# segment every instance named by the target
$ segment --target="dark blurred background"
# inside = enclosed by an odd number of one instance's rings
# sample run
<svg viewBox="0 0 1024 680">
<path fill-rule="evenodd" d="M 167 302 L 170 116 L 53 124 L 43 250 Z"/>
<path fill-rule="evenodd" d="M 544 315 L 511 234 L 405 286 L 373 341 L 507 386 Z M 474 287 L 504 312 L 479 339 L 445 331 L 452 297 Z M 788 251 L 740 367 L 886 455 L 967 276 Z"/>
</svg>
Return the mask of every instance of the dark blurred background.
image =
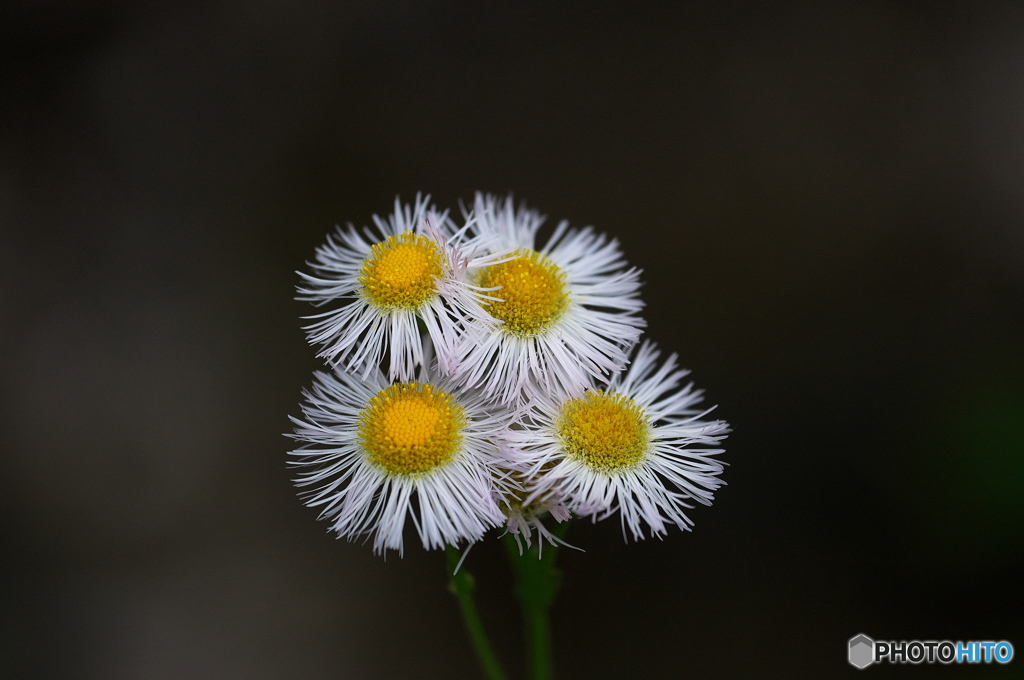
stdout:
<svg viewBox="0 0 1024 680">
<path fill-rule="evenodd" d="M 295 275 L 335 223 L 363 223 L 420 190 L 453 209 L 476 190 L 514 193 L 548 215 L 613 233 L 645 276 L 650 336 L 681 357 L 735 431 L 727 442 L 725 486 L 711 508 L 697 509 L 694 532 L 626 546 L 616 522 L 575 527 L 570 539 L 586 553 L 564 552 L 565 586 L 553 614 L 560 678 L 846 678 L 848 638 L 1011 640 L 1024 655 L 1024 7 L 1019 3 L 678 4 L 310 2 L 215 0 L 205 3 L 13 2 L 0 8 L 0 579 L 0 678 L 475 678 L 479 674 L 446 583 L 442 556 L 413 545 L 402 560 L 334 539 L 296 497 L 285 464 L 289 421 L 317 363 L 301 332 Z M 485 615 L 512 670 L 519 671 L 520 628 L 499 543 L 489 540 L 470 555 Z M 1021 677 L 1023 656 L 1005 667 L 876 667 L 864 672 L 887 677 Z"/>
</svg>

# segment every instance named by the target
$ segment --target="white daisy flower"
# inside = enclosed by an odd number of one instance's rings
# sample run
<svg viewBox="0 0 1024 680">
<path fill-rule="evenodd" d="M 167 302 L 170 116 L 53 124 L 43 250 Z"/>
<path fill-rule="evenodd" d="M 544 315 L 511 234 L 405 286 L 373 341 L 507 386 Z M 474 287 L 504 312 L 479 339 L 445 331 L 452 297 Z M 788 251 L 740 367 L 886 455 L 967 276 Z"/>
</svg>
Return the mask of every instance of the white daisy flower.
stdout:
<svg viewBox="0 0 1024 680">
<path fill-rule="evenodd" d="M 417 382 L 390 383 L 378 368 L 362 378 L 337 370 L 332 374 L 317 372 L 312 390 L 304 392 L 303 419 L 292 419 L 296 427 L 294 438 L 305 444 L 291 454 L 297 459 L 291 464 L 303 470 L 295 483 L 300 487 L 313 487 L 303 498 L 308 506 L 322 508 L 321 517 L 328 519 L 338 536 L 351 539 L 361 535 L 372 535 L 375 553 L 393 549 L 403 552 L 402 536 L 407 516 L 411 517 L 425 549 L 480 539 L 486 530 L 506 521 L 497 501 L 508 482 L 499 469 L 494 445 L 507 427 L 507 416 L 491 412 L 481 393 L 459 388 L 446 379 L 433 377 L 423 370 Z"/>
<path fill-rule="evenodd" d="M 535 534 L 541 552 L 545 541 L 553 546 L 562 545 L 572 547 L 547 528 L 543 521 L 548 515 L 558 523 L 566 522 L 571 519 L 571 514 L 563 501 L 550 494 L 540 498 L 534 498 L 528 503 L 524 503 L 525 493 L 518 492 L 504 498 L 503 509 L 507 517 L 506 529 L 515 539 L 522 555 L 523 542 L 528 549 L 531 545 Z"/>
<path fill-rule="evenodd" d="M 523 429 L 509 431 L 509 443 L 520 452 L 521 463 L 533 479 L 525 503 L 552 495 L 563 498 L 570 512 L 598 520 L 619 512 L 625 538 L 629 532 L 636 541 L 644 538 L 643 522 L 652 535 L 666 535 L 669 523 L 687 531 L 693 524 L 685 513 L 693 500 L 709 506 L 715 490 L 724 483 L 718 478 L 724 467 L 715 457 L 724 450 L 714 447 L 730 432 L 727 422 L 700 420 L 709 412 L 694 408 L 702 399 L 702 393 L 689 384 L 679 388 L 687 371 L 678 370 L 675 353 L 658 368 L 659 351 L 650 341 L 642 343 L 629 369 L 613 377 L 604 389 L 589 388 L 582 396 L 537 394 L 523 421 Z"/>
<path fill-rule="evenodd" d="M 402 205 L 396 197 L 394 213 L 385 220 L 373 215 L 376 231 L 366 228 L 358 232 L 351 224 L 327 237 L 327 243 L 316 250 L 316 261 L 309 264 L 314 274 L 297 273 L 305 280 L 298 290 L 300 298 L 318 306 L 343 300 L 344 306 L 307 317 L 315 322 L 305 328 L 310 342 L 322 346 L 319 356 L 334 364 L 369 374 L 389 353 L 389 378 L 409 381 L 423 360 L 424 352 L 418 320 L 422 321 L 433 344 L 443 373 L 452 371 L 455 346 L 467 315 L 480 325 L 479 292 L 467 280 L 468 259 L 481 244 L 479 239 L 466 239 L 467 225 L 457 231 L 447 215 L 429 205 L 429 196 L 417 196 L 413 205 Z M 489 259 L 471 261 L 480 266 Z"/>
<path fill-rule="evenodd" d="M 465 384 L 478 385 L 505 404 L 519 398 L 529 381 L 543 391 L 560 388 L 580 394 L 593 378 L 600 378 L 623 369 L 629 349 L 637 342 L 644 320 L 634 315 L 644 307 L 639 297 L 639 269 L 627 269 L 617 242 L 588 228 L 573 230 L 563 221 L 543 248 L 536 250 L 535 235 L 545 218 L 524 206 L 515 211 L 512 200 L 477 194 L 472 214 L 477 232 L 486 239 L 491 253 L 502 260 L 481 266 L 470 264 L 469 273 L 477 285 L 490 292 L 482 307 L 499 323 L 481 327 L 463 341 L 457 369 Z"/>
</svg>

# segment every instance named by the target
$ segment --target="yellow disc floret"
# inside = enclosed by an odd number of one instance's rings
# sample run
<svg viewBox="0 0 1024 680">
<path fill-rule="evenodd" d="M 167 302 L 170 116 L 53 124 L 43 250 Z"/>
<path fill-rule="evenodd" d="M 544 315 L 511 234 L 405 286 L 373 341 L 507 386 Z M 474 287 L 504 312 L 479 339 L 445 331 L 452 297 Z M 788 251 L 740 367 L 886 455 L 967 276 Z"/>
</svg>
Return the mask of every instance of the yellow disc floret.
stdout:
<svg viewBox="0 0 1024 680">
<path fill-rule="evenodd" d="M 599 471 L 613 472 L 634 467 L 643 460 L 650 447 L 650 427 L 643 409 L 631 399 L 621 394 L 599 391 L 588 391 L 584 397 L 570 400 L 563 405 L 556 423 L 556 430 L 567 456 Z"/>
<path fill-rule="evenodd" d="M 442 276 L 442 254 L 434 241 L 424 236 L 405 231 L 373 246 L 371 254 L 364 260 L 359 280 L 362 285 L 364 297 L 377 307 L 389 310 L 398 309 L 414 309 L 437 294 L 437 280 Z"/>
<path fill-rule="evenodd" d="M 488 295 L 502 299 L 487 304 L 487 312 L 504 323 L 503 330 L 514 335 L 525 337 L 537 336 L 559 319 L 568 307 L 569 301 L 565 274 L 561 268 L 544 255 L 528 248 L 515 251 L 513 259 L 487 268 L 479 275 L 479 285 L 486 288 L 501 287 Z"/>
<path fill-rule="evenodd" d="M 371 399 L 367 408 L 360 413 L 358 435 L 371 463 L 378 465 L 390 474 L 403 475 L 415 475 L 425 473 L 444 465 L 453 459 L 462 441 L 462 430 L 466 423 L 464 410 L 456 403 L 451 395 L 428 384 L 412 383 L 398 383 L 381 391 Z"/>
</svg>

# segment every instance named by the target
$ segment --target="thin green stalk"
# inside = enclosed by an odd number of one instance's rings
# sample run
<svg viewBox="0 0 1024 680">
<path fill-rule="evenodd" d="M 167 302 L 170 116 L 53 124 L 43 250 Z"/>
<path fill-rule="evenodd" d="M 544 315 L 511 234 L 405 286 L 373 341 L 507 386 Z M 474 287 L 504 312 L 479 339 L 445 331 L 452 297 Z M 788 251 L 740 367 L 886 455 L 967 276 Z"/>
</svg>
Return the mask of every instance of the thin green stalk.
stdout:
<svg viewBox="0 0 1024 680">
<path fill-rule="evenodd" d="M 527 668 L 529 680 L 550 680 L 554 677 L 552 640 L 549 619 L 549 610 L 558 592 L 561 582 L 561 573 L 555 566 L 555 560 L 558 550 L 557 546 L 547 545 L 539 554 L 537 544 L 520 553 L 520 548 L 511 534 L 505 534 L 504 540 L 508 557 L 517 581 L 517 594 L 522 608 L 527 658 Z M 561 539 L 567 528 L 568 522 L 559 525 L 554 533 Z"/>
<path fill-rule="evenodd" d="M 457 598 L 467 632 L 472 642 L 479 661 L 488 680 L 506 680 L 506 676 L 488 638 L 472 595 L 475 585 L 475 581 L 470 573 L 463 568 L 457 573 L 453 573 L 460 560 L 461 555 L 458 548 L 448 545 L 446 548 L 448 569 L 450 576 L 448 588 Z"/>
</svg>

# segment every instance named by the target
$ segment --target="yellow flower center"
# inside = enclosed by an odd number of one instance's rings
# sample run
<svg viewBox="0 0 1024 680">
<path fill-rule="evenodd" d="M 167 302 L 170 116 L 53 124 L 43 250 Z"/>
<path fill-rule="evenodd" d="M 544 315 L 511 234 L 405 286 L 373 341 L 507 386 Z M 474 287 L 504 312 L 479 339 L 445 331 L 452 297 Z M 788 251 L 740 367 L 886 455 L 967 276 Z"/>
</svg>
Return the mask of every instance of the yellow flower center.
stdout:
<svg viewBox="0 0 1024 680">
<path fill-rule="evenodd" d="M 462 430 L 466 422 L 464 411 L 454 400 L 452 396 L 427 384 L 411 383 L 398 383 L 383 390 L 372 398 L 367 408 L 360 413 L 358 435 L 371 463 L 378 465 L 392 475 L 415 475 L 428 472 L 453 460 L 462 440 Z"/>
<path fill-rule="evenodd" d="M 650 428 L 644 410 L 630 398 L 616 393 L 606 393 L 599 390 L 587 392 L 584 397 L 570 400 L 563 405 L 556 423 L 556 430 L 567 456 L 599 471 L 614 472 L 635 466 L 643 460 L 650 447 Z"/>
<path fill-rule="evenodd" d="M 565 274 L 561 268 L 544 255 L 529 249 L 516 250 L 514 259 L 486 268 L 479 275 L 478 282 L 481 287 L 501 287 L 489 294 L 503 300 L 489 302 L 486 306 L 490 314 L 504 323 L 503 331 L 522 337 L 533 337 L 548 329 L 567 309 L 569 301 Z"/>
<path fill-rule="evenodd" d="M 424 236 L 405 231 L 373 246 L 371 254 L 364 260 L 359 281 L 363 287 L 363 294 L 373 305 L 387 310 L 400 309 L 415 309 L 437 294 L 437 280 L 442 276 L 442 254 L 434 241 Z"/>
</svg>

